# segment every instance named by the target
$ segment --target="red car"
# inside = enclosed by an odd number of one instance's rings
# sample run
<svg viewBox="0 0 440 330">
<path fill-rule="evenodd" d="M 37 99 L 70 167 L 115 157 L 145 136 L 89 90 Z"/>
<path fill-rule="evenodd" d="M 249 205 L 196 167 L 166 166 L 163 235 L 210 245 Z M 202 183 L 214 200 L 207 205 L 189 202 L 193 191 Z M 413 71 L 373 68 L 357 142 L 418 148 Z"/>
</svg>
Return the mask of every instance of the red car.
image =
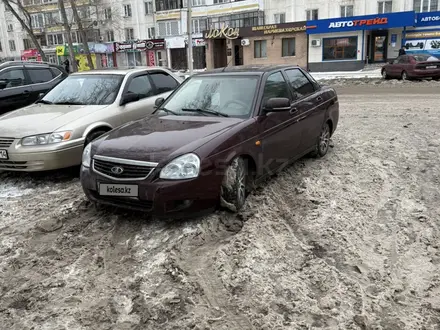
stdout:
<svg viewBox="0 0 440 330">
<path fill-rule="evenodd" d="M 404 80 L 417 79 L 431 78 L 436 80 L 440 80 L 440 59 L 437 58 L 428 54 L 414 54 L 412 55 L 403 55 L 385 65 L 382 69 L 382 77 L 385 79 L 396 78 Z"/>
</svg>

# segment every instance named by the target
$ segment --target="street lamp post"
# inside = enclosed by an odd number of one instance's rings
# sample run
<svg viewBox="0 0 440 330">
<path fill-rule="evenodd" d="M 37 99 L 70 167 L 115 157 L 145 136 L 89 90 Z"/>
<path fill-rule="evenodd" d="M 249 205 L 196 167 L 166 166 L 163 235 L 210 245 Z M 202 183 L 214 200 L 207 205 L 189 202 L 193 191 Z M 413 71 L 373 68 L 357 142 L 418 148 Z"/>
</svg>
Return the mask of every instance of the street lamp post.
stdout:
<svg viewBox="0 0 440 330">
<path fill-rule="evenodd" d="M 187 22 L 188 42 L 188 50 L 187 54 L 188 60 L 188 65 L 189 75 L 191 76 L 193 73 L 193 50 L 192 48 L 193 44 L 192 39 L 192 0 L 187 0 L 187 10 L 188 8 L 187 17 Z"/>
</svg>

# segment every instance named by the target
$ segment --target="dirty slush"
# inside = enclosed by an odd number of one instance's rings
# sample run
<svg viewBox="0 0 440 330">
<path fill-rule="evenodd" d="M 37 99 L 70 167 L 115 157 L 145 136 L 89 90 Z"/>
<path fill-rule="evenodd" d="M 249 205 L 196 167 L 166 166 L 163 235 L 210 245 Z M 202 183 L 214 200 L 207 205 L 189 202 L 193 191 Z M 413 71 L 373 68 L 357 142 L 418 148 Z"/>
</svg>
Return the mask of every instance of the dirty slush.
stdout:
<svg viewBox="0 0 440 330">
<path fill-rule="evenodd" d="M 77 178 L 62 171 L 54 175 L 0 174 L 0 328 L 12 330 L 49 329 L 65 330 L 138 329 L 235 329 L 376 329 L 393 330 L 440 329 L 439 153 L 440 149 L 438 84 L 431 94 L 414 92 L 413 85 L 424 87 L 424 83 L 367 82 L 331 82 L 340 88 L 341 123 L 333 140 L 334 147 L 324 159 L 304 158 L 288 168 L 251 194 L 244 211 L 237 216 L 222 210 L 200 219 L 181 221 L 154 221 L 141 214 L 109 209 L 96 209 L 86 201 Z M 432 88 L 434 83 L 426 82 L 426 87 Z"/>
</svg>

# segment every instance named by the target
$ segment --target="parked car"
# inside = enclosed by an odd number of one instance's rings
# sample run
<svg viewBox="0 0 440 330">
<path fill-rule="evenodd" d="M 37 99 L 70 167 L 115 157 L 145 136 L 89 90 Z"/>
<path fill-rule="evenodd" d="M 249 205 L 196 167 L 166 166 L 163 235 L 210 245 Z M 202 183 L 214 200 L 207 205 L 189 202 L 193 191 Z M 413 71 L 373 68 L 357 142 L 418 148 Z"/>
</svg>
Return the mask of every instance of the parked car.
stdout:
<svg viewBox="0 0 440 330">
<path fill-rule="evenodd" d="M 297 66 L 241 66 L 214 70 L 191 76 L 165 100 L 159 97 L 155 103 L 158 107 L 155 113 L 141 120 L 130 123 L 103 135 L 85 148 L 81 168 L 81 182 L 85 193 L 92 202 L 151 212 L 159 216 L 178 217 L 212 209 L 220 204 L 234 211 L 239 211 L 244 205 L 246 196 L 252 188 L 266 177 L 280 170 L 289 163 L 311 152 L 321 157 L 327 154 L 330 138 L 338 126 L 339 106 L 337 95 L 334 89 L 319 84 L 306 72 Z"/>
<path fill-rule="evenodd" d="M 84 146 L 107 131 L 131 121 L 137 120 L 146 116 L 154 111 L 155 98 L 159 97 L 166 98 L 183 80 L 165 69 L 152 67 L 148 69 L 109 70 L 95 70 L 72 74 L 44 96 L 41 100 L 30 106 L 11 112 L 0 117 L 0 170 L 23 171 L 42 171 L 68 167 L 80 164 Z"/>
<path fill-rule="evenodd" d="M 415 79 L 432 78 L 436 80 L 440 79 L 440 59 L 437 58 L 428 54 L 416 54 L 412 55 L 403 55 L 385 65 L 382 69 L 382 77 L 385 79 L 394 78 L 403 79 L 401 80 Z"/>
<path fill-rule="evenodd" d="M 27 62 L 11 61 L 0 64 L 0 115 L 10 111 L 24 107 L 37 101 L 41 93 L 45 93 L 51 89 L 68 76 L 63 67 L 55 64 L 36 62 Z"/>
</svg>

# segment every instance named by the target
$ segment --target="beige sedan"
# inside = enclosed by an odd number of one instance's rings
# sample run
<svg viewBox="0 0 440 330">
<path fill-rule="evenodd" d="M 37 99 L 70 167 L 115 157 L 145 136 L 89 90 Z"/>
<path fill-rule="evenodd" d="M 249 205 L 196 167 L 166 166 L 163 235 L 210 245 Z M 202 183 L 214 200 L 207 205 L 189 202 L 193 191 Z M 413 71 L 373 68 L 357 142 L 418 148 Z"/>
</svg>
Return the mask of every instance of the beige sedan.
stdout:
<svg viewBox="0 0 440 330">
<path fill-rule="evenodd" d="M 27 172 L 51 170 L 73 166 L 80 164 L 83 150 L 87 144 L 109 130 L 129 122 L 140 119 L 153 112 L 156 98 L 167 98 L 178 85 L 184 80 L 165 68 L 157 67 L 144 68 L 104 70 L 91 71 L 72 74 L 51 90 L 39 101 L 32 105 L 0 116 L 0 171 L 23 171 Z"/>
</svg>

